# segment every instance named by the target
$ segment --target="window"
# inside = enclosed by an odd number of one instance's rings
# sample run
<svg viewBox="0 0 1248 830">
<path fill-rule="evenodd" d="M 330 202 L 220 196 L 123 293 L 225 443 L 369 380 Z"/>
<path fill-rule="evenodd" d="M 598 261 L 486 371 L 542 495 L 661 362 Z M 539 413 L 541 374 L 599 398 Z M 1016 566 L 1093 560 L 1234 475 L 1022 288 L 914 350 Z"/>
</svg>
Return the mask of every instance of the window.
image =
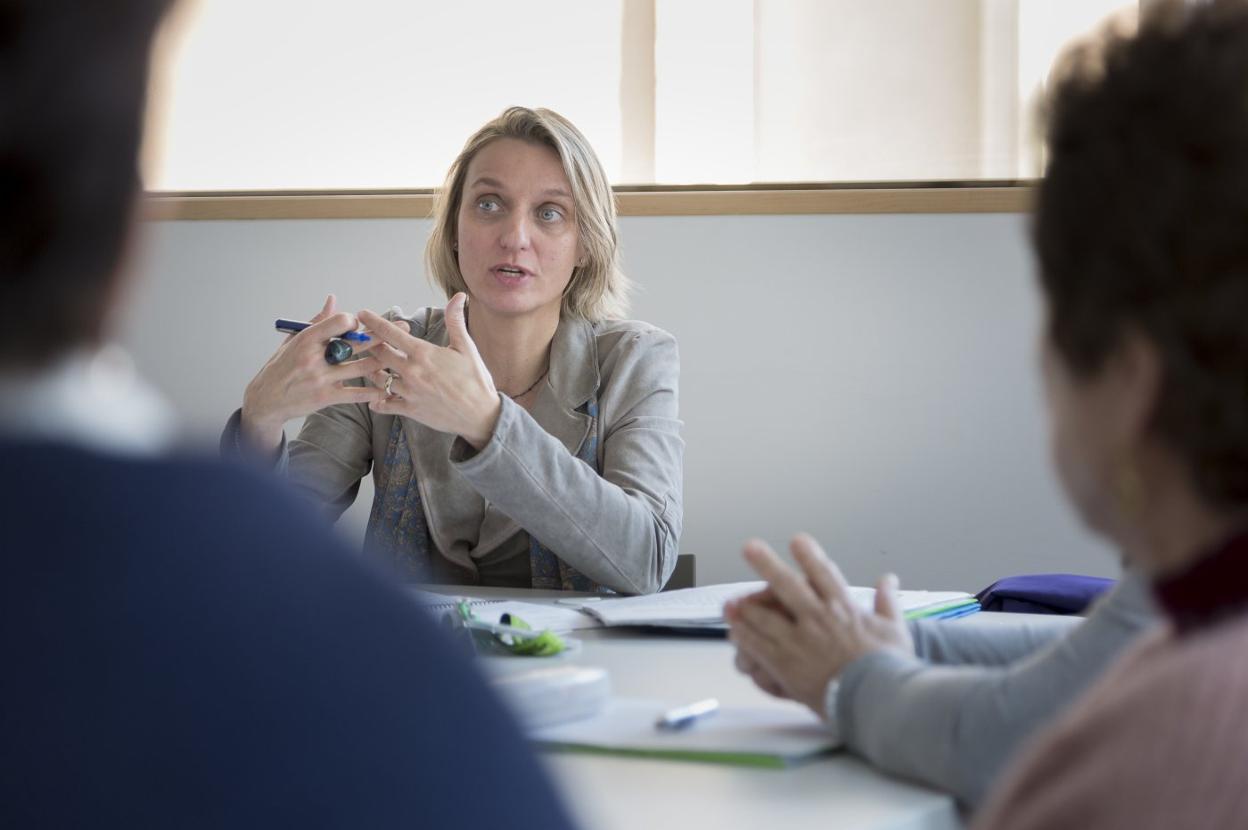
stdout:
<svg viewBox="0 0 1248 830">
<path fill-rule="evenodd" d="M 551 107 L 572 119 L 595 145 L 613 181 L 620 184 L 708 184 L 1021 179 L 1037 175 L 1040 161 L 1031 118 L 1033 102 L 1061 45 L 1125 4 L 1120 0 L 756 0 L 462 0 L 357 0 L 350 4 L 312 4 L 295 0 L 192 0 L 175 18 L 164 41 L 144 175 L 150 189 L 179 191 L 416 189 L 436 187 L 469 133 L 510 104 Z"/>
</svg>

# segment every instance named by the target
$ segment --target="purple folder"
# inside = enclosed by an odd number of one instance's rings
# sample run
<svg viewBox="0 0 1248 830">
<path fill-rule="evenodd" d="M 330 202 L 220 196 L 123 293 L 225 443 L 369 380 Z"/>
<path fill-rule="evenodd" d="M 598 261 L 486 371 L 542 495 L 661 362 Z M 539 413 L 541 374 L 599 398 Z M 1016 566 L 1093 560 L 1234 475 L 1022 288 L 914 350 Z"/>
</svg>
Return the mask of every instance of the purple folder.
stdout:
<svg viewBox="0 0 1248 830">
<path fill-rule="evenodd" d="M 1036 574 L 1007 577 L 996 582 L 977 594 L 983 611 L 1053 614 L 1078 614 L 1083 612 L 1089 604 L 1116 583 L 1111 579 L 1069 574 Z"/>
</svg>

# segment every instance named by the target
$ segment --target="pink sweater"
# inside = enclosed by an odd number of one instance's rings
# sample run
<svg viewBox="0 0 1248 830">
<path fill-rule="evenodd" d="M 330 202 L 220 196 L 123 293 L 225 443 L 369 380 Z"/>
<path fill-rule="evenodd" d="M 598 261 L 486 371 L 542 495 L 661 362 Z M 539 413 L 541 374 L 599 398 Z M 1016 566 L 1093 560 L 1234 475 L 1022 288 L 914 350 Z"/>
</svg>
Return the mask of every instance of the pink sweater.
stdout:
<svg viewBox="0 0 1248 830">
<path fill-rule="evenodd" d="M 1149 638 L 1123 657 L 1053 728 L 1040 735 L 1006 776 L 975 822 L 975 829 L 1004 828 L 1015 830 L 1103 828 L 1184 830 L 1190 828 L 1248 828 L 1248 614 L 1237 613 L 1179 637 L 1171 627 Z"/>
</svg>

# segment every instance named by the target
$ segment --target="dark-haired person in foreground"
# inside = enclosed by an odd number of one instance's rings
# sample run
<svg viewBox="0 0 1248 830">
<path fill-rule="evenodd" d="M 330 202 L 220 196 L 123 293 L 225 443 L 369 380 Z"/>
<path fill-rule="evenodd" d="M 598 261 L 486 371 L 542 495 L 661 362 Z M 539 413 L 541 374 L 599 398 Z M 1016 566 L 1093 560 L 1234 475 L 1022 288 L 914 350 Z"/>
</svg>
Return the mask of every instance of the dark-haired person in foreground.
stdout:
<svg viewBox="0 0 1248 830">
<path fill-rule="evenodd" d="M 1167 624 L 1125 655 L 1053 725 L 1040 732 L 1006 772 L 977 819 L 979 829 L 1244 827 L 1248 811 L 1248 587 L 1248 214 L 1248 2 L 1219 0 L 1199 4 L 1166 3 L 1151 9 L 1137 35 L 1113 35 L 1075 50 L 1056 77 L 1048 127 L 1049 165 L 1038 192 L 1034 237 L 1048 318 L 1042 352 L 1056 466 L 1069 498 L 1090 528 L 1114 542 L 1128 563 L 1145 574 Z M 733 608 L 735 636 L 776 682 L 787 686 L 803 675 L 800 654 L 778 645 L 783 634 L 798 633 L 808 654 L 831 650 L 864 654 L 895 648 L 893 603 L 886 593 L 875 614 L 858 612 L 840 600 L 835 570 L 813 547 L 802 554 L 808 583 L 765 551 L 755 547 L 748 556 L 770 577 L 772 595 L 788 613 L 774 613 L 757 601 Z"/>
<path fill-rule="evenodd" d="M 124 286 L 123 254 L 134 232 L 136 177 L 150 42 L 167 4 L 156 0 L 8 0 L 0 8 L 0 457 L 4 572 L 0 593 L 0 827 L 568 827 L 568 820 L 520 735 L 464 657 L 452 649 L 399 590 L 357 563 L 305 507 L 256 475 L 161 451 L 169 426 L 153 396 L 112 366 L 101 347 Z"/>
</svg>

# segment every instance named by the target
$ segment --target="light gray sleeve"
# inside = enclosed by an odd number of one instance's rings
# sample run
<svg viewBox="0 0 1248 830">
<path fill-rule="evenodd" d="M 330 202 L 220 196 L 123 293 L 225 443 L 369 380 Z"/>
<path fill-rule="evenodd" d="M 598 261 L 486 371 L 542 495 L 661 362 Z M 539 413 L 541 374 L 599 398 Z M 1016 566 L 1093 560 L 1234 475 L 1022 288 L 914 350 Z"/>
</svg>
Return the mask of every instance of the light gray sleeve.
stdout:
<svg viewBox="0 0 1248 830">
<path fill-rule="evenodd" d="M 1084 621 L 1081 616 L 1020 614 L 976 614 L 951 621 L 921 619 L 908 621 L 917 657 L 933 664 L 993 666 L 1008 665 L 1036 652 L 1068 634 Z"/>
<path fill-rule="evenodd" d="M 1153 625 L 1157 619 L 1147 582 L 1131 572 L 1094 606 L 1087 619 L 1063 637 L 1026 658 L 1004 666 L 933 666 L 919 659 L 881 651 L 852 662 L 841 675 L 834 716 L 847 748 L 885 771 L 949 791 L 964 805 L 976 806 L 1014 752 L 1027 737 L 1082 693 L 1131 641 Z"/>
<path fill-rule="evenodd" d="M 475 456 L 461 439 L 451 449 L 455 468 L 486 498 L 575 568 L 602 585 L 624 593 L 641 594 L 659 591 L 674 569 L 682 525 L 683 444 L 677 412 L 678 359 L 675 339 L 658 331 L 637 340 L 629 360 L 613 375 L 614 414 L 602 433 L 602 475 L 570 453 L 559 440 L 545 431 L 525 410 L 503 395 L 501 415 L 491 440 Z"/>
<path fill-rule="evenodd" d="M 291 486 L 306 496 L 332 523 L 353 503 L 361 480 L 370 471 L 372 462 L 372 423 L 365 405 L 348 404 L 329 407 L 307 416 L 297 438 L 289 442 L 284 431 L 276 454 L 263 457 L 244 445 L 241 430 L 241 408 L 232 414 L 222 434 L 220 445 L 223 458 L 250 458 L 288 479 Z"/>
<path fill-rule="evenodd" d="M 286 456 L 279 459 L 279 470 L 283 468 L 291 485 L 307 496 L 319 507 L 330 522 L 335 522 L 354 501 L 361 481 L 371 471 L 373 460 L 373 424 L 372 415 L 366 404 L 345 404 L 327 407 L 307 416 L 297 437 L 289 442 Z"/>
</svg>

